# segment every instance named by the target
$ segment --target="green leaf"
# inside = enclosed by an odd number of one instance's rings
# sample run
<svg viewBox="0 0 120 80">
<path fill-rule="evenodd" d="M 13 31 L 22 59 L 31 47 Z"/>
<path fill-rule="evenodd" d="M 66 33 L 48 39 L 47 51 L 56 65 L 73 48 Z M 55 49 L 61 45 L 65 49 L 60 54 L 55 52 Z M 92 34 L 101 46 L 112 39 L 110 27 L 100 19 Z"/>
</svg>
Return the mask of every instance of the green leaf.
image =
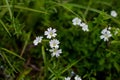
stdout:
<svg viewBox="0 0 120 80">
<path fill-rule="evenodd" d="M 26 68 L 28 69 L 24 69 L 24 72 L 23 70 L 17 79 L 18 80 L 24 80 L 25 76 L 31 72 L 32 68 Z"/>
<path fill-rule="evenodd" d="M 101 59 L 99 62 L 100 65 L 103 65 L 105 61 L 104 59 Z"/>
<path fill-rule="evenodd" d="M 120 65 L 116 62 L 113 63 L 113 64 L 117 71 L 119 72 L 120 70 Z"/>
<path fill-rule="evenodd" d="M 91 76 L 91 80 L 96 80 L 96 78 L 92 77 Z"/>
</svg>

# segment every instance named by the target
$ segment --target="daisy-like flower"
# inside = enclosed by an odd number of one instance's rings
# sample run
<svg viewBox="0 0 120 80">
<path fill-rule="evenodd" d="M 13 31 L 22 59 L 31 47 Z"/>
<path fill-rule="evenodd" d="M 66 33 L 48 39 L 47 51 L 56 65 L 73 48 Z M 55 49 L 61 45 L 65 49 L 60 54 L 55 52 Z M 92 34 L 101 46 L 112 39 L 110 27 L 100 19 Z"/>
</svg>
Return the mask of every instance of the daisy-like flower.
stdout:
<svg viewBox="0 0 120 80">
<path fill-rule="evenodd" d="M 102 30 L 101 33 L 102 34 L 104 34 L 109 30 L 106 28 Z"/>
<path fill-rule="evenodd" d="M 56 35 L 56 29 L 52 29 L 51 27 L 47 29 L 48 30 L 44 32 L 44 35 L 47 35 L 47 38 L 50 39 L 53 37 L 56 37 L 57 33 Z"/>
<path fill-rule="evenodd" d="M 35 46 L 39 44 L 37 43 L 41 43 L 43 37 L 41 36 L 40 36 L 36 37 L 36 38 L 33 42 L 33 43 Z"/>
<path fill-rule="evenodd" d="M 81 23 L 80 26 L 81 26 L 83 31 L 89 31 L 88 26 L 87 24 L 83 23 Z"/>
<path fill-rule="evenodd" d="M 70 80 L 71 78 L 70 77 L 66 77 L 65 80 Z"/>
<path fill-rule="evenodd" d="M 110 31 L 108 30 L 106 29 L 108 28 L 106 28 L 102 30 L 101 33 L 102 35 L 99 37 L 102 39 L 104 39 L 104 41 L 108 41 L 111 36 L 112 38 L 112 35 Z"/>
<path fill-rule="evenodd" d="M 49 50 L 51 51 L 49 52 L 52 52 L 51 56 L 54 57 L 54 56 L 59 57 L 62 52 L 62 50 L 57 48 L 53 48 Z"/>
<path fill-rule="evenodd" d="M 88 26 L 89 25 L 84 25 L 82 28 L 83 31 L 89 31 Z"/>
<path fill-rule="evenodd" d="M 114 10 L 112 10 L 110 14 L 111 14 L 112 17 L 117 17 L 117 12 Z"/>
<path fill-rule="evenodd" d="M 81 19 L 80 19 L 77 17 L 75 17 L 72 21 L 74 26 L 75 25 L 80 25 L 81 23 Z"/>
<path fill-rule="evenodd" d="M 77 80 L 82 80 L 81 77 L 80 78 L 77 74 L 74 79 Z"/>
<path fill-rule="evenodd" d="M 51 39 L 49 43 L 51 48 L 59 48 L 59 42 L 60 44 L 59 40 L 55 39 L 52 40 Z"/>
</svg>

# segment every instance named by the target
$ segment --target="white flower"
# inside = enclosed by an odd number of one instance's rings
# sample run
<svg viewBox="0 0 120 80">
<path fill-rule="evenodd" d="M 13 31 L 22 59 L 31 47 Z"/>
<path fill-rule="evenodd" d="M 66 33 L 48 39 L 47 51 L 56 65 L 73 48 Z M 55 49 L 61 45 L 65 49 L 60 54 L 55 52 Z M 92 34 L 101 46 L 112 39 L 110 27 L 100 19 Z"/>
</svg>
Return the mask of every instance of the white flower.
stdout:
<svg viewBox="0 0 120 80">
<path fill-rule="evenodd" d="M 83 31 L 89 31 L 88 26 L 87 24 L 83 23 L 81 23 L 80 26 L 81 26 Z"/>
<path fill-rule="evenodd" d="M 47 35 L 47 38 L 50 39 L 53 37 L 56 37 L 57 33 L 56 35 L 56 29 L 52 29 L 51 27 L 46 30 L 48 31 L 45 31 L 44 35 Z"/>
<path fill-rule="evenodd" d="M 101 33 L 102 34 L 104 34 L 109 30 L 106 28 L 102 30 Z"/>
<path fill-rule="evenodd" d="M 104 41 L 108 41 L 111 36 L 112 38 L 112 35 L 110 31 L 108 30 L 106 29 L 108 28 L 106 28 L 102 30 L 101 33 L 102 35 L 99 37 L 102 39 L 104 39 Z"/>
<path fill-rule="evenodd" d="M 80 78 L 77 74 L 74 79 L 77 80 L 82 80 L 81 77 Z"/>
<path fill-rule="evenodd" d="M 49 50 L 51 51 L 49 52 L 52 52 L 51 56 L 54 57 L 54 56 L 59 57 L 62 52 L 62 50 L 57 48 L 53 48 Z"/>
<path fill-rule="evenodd" d="M 70 77 L 66 77 L 65 80 L 70 80 L 71 78 Z"/>
<path fill-rule="evenodd" d="M 82 22 L 82 23 L 78 25 L 82 27 L 84 26 L 86 25 L 86 24 Z"/>
<path fill-rule="evenodd" d="M 82 20 L 77 17 L 76 17 L 72 20 L 74 26 L 75 25 L 80 25 L 81 21 Z"/>
<path fill-rule="evenodd" d="M 84 25 L 82 28 L 83 31 L 89 31 L 88 26 L 89 25 Z"/>
<path fill-rule="evenodd" d="M 43 37 L 41 36 L 40 36 L 36 37 L 36 38 L 33 42 L 33 43 L 35 46 L 39 44 L 37 43 L 41 43 Z"/>
<path fill-rule="evenodd" d="M 72 20 L 73 24 L 74 25 L 78 25 L 83 28 L 81 29 L 84 31 L 89 31 L 88 26 L 88 25 L 80 21 L 82 20 L 77 17 L 76 17 Z"/>
<path fill-rule="evenodd" d="M 51 48 L 59 48 L 59 43 L 60 43 L 57 39 L 53 39 L 52 41 L 51 39 L 49 43 Z"/>
<path fill-rule="evenodd" d="M 117 12 L 114 10 L 111 11 L 111 16 L 113 17 L 117 17 Z"/>
</svg>

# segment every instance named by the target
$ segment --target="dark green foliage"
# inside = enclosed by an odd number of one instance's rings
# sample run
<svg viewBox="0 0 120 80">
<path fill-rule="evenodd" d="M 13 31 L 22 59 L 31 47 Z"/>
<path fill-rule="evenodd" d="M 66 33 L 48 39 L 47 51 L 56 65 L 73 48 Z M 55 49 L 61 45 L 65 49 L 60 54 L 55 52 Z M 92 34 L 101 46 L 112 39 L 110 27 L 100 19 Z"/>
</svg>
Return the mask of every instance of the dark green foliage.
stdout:
<svg viewBox="0 0 120 80">
<path fill-rule="evenodd" d="M 119 18 L 120 10 L 119 6 L 120 2 L 117 0 L 0 0 L 0 80 L 64 80 L 65 77 L 70 76 L 72 71 L 74 71 L 75 75 L 79 75 L 84 80 L 120 80 L 120 48 L 119 50 L 120 44 L 120 30 L 118 30 L 118 34 L 114 35 L 116 28 L 119 28 L 120 24 Z M 49 51 L 49 42 L 44 35 L 44 31 L 45 31 L 50 27 L 57 29 L 57 38 L 60 42 L 60 48 L 62 49 L 62 53 L 59 58 L 51 57 L 51 53 Z M 78 17 L 89 26 L 89 32 L 85 32 L 78 26 L 74 26 L 72 23 L 72 18 Z M 104 42 L 104 41 L 100 39 L 101 31 L 108 26 L 111 26 L 112 38 L 110 38 L 108 42 Z M 45 38 L 40 45 L 34 46 L 32 41 L 38 36 L 42 36 Z M 109 15 L 111 10 L 116 10 L 119 15 L 115 18 Z"/>
</svg>

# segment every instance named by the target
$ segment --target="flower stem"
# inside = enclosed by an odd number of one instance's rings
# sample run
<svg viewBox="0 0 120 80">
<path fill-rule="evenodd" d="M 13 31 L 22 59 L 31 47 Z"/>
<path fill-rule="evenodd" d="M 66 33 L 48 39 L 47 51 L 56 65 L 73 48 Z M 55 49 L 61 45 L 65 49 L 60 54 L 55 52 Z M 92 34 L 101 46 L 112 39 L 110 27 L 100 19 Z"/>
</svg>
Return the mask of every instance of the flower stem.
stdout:
<svg viewBox="0 0 120 80">
<path fill-rule="evenodd" d="M 44 78 L 46 76 L 47 70 L 47 65 L 45 52 L 44 46 L 42 46 L 42 53 L 44 64 Z"/>
</svg>

